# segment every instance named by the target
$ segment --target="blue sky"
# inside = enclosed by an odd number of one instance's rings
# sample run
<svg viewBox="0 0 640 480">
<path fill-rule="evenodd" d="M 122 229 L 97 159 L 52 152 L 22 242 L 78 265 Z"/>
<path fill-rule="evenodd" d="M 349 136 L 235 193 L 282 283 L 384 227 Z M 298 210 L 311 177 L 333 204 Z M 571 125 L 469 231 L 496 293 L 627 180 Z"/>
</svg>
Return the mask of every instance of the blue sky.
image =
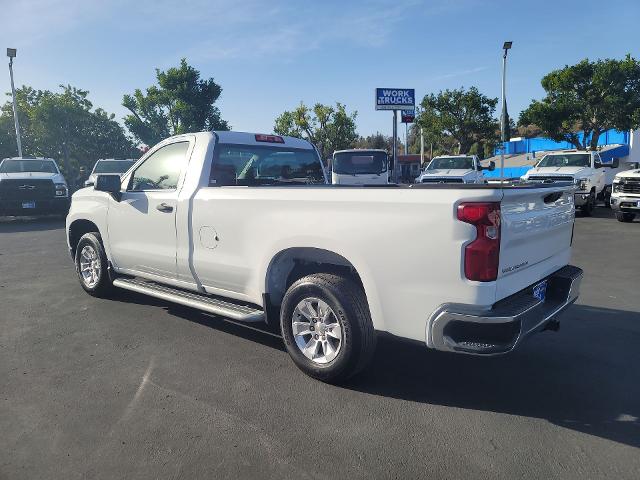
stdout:
<svg viewBox="0 0 640 480">
<path fill-rule="evenodd" d="M 390 134 L 391 113 L 374 111 L 374 87 L 415 88 L 418 96 L 448 88 L 477 86 L 485 95 L 499 97 L 501 48 L 504 39 L 515 42 L 509 55 L 507 99 L 513 117 L 533 99 L 543 95 L 539 80 L 547 71 L 588 58 L 622 57 L 627 53 L 640 58 L 640 2 L 635 0 L 599 2 L 555 0 L 538 2 L 453 0 L 420 1 L 409 0 L 325 1 L 161 0 L 0 0 L 3 23 L 0 33 L 0 47 L 18 47 L 15 65 L 16 84 L 54 90 L 61 82 L 89 90 L 92 102 L 121 118 L 127 113 L 120 104 L 123 94 L 152 85 L 156 68 L 164 69 L 176 65 L 183 56 L 206 77 L 213 77 L 224 89 L 219 103 L 223 116 L 237 130 L 271 132 L 274 118 L 284 110 L 293 108 L 300 102 L 345 103 L 349 110 L 358 110 L 358 132 L 365 135 L 378 131 Z M 0 75 L 0 89 L 10 91 L 8 73 Z"/>
</svg>

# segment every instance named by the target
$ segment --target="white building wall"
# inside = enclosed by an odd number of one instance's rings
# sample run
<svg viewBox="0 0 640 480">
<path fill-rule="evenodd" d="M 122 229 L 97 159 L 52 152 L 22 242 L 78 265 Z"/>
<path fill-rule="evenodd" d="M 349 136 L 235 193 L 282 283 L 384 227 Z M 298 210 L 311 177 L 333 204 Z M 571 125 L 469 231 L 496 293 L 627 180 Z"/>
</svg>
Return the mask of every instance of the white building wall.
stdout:
<svg viewBox="0 0 640 480">
<path fill-rule="evenodd" d="M 627 162 L 640 162 L 640 129 L 637 130 L 631 132 L 630 139 L 630 149 L 629 156 Z"/>
</svg>

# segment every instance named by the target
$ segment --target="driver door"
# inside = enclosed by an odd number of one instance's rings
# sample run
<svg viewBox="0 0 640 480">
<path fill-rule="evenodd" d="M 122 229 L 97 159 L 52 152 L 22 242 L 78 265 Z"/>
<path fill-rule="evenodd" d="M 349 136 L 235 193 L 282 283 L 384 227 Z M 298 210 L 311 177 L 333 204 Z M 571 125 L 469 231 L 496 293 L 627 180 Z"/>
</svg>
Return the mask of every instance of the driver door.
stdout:
<svg viewBox="0 0 640 480">
<path fill-rule="evenodd" d="M 185 140 L 167 144 L 157 149 L 130 174 L 126 190 L 122 193 L 120 201 L 111 200 L 108 215 L 109 242 L 112 260 L 116 268 L 134 274 L 149 274 L 173 279 L 177 277 L 176 258 L 176 213 L 178 206 L 178 196 L 188 161 L 189 141 Z"/>
</svg>

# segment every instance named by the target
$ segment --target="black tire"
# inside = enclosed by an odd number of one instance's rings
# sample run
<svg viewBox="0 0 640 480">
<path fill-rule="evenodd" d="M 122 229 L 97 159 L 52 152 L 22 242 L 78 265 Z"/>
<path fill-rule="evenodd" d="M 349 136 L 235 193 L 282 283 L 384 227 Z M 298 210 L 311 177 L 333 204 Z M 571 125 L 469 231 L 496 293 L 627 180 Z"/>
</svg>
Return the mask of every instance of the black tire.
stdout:
<svg viewBox="0 0 640 480">
<path fill-rule="evenodd" d="M 581 211 L 583 216 L 589 217 L 592 216 L 593 211 L 595 206 L 596 197 L 594 192 L 592 190 L 586 204 L 583 206 Z"/>
<path fill-rule="evenodd" d="M 99 232 L 91 232 L 83 235 L 78 242 L 75 253 L 75 261 L 76 271 L 81 285 L 84 290 L 92 296 L 101 297 L 107 296 L 111 293 L 113 286 L 108 271 L 108 261 L 102 243 Z M 99 271 L 95 276 L 95 282 L 89 281 L 83 277 L 81 263 L 86 259 L 83 259 L 83 251 L 85 251 L 85 247 L 88 247 L 87 254 L 92 250 L 96 255 L 95 261 Z"/>
<path fill-rule="evenodd" d="M 620 222 L 628 223 L 633 221 L 636 215 L 634 213 L 620 212 L 616 212 L 616 219 Z"/>
<path fill-rule="evenodd" d="M 370 361 L 375 350 L 376 338 L 366 298 L 362 288 L 349 279 L 336 274 L 320 273 L 303 277 L 290 286 L 283 299 L 280 318 L 280 327 L 286 348 L 294 363 L 306 374 L 321 381 L 329 383 L 339 383 L 362 371 Z M 335 318 L 341 326 L 342 337 L 337 356 L 327 363 L 320 364 L 313 361 L 303 354 L 295 340 L 292 323 L 297 305 L 308 297 L 323 300 L 332 310 Z"/>
</svg>

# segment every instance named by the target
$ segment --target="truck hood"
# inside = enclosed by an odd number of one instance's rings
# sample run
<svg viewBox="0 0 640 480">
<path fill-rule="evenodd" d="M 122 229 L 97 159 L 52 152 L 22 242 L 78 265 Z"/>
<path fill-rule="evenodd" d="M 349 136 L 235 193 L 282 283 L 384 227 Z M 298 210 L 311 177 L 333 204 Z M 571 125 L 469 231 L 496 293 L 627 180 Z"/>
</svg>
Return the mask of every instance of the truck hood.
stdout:
<svg viewBox="0 0 640 480">
<path fill-rule="evenodd" d="M 0 181 L 4 179 L 51 179 L 55 183 L 66 183 L 66 182 L 62 174 L 51 173 L 41 172 L 17 172 L 15 173 L 0 173 Z"/>
<path fill-rule="evenodd" d="M 640 169 L 636 169 L 638 170 L 634 170 L 624 171 L 619 173 L 614 177 L 619 178 L 640 178 Z"/>
<path fill-rule="evenodd" d="M 432 177 L 453 178 L 460 178 L 475 177 L 476 173 L 475 170 L 467 169 L 450 168 L 450 169 L 431 170 L 424 172 L 422 172 L 418 178 L 420 179 Z"/>
<path fill-rule="evenodd" d="M 576 177 L 583 175 L 589 175 L 591 169 L 588 167 L 535 167 L 527 172 L 527 176 L 536 175 L 564 175 Z"/>
<path fill-rule="evenodd" d="M 436 169 L 432 170 L 429 170 L 421 174 L 422 177 L 436 176 L 439 177 L 463 177 L 475 174 L 474 170 L 468 169 Z"/>
</svg>

